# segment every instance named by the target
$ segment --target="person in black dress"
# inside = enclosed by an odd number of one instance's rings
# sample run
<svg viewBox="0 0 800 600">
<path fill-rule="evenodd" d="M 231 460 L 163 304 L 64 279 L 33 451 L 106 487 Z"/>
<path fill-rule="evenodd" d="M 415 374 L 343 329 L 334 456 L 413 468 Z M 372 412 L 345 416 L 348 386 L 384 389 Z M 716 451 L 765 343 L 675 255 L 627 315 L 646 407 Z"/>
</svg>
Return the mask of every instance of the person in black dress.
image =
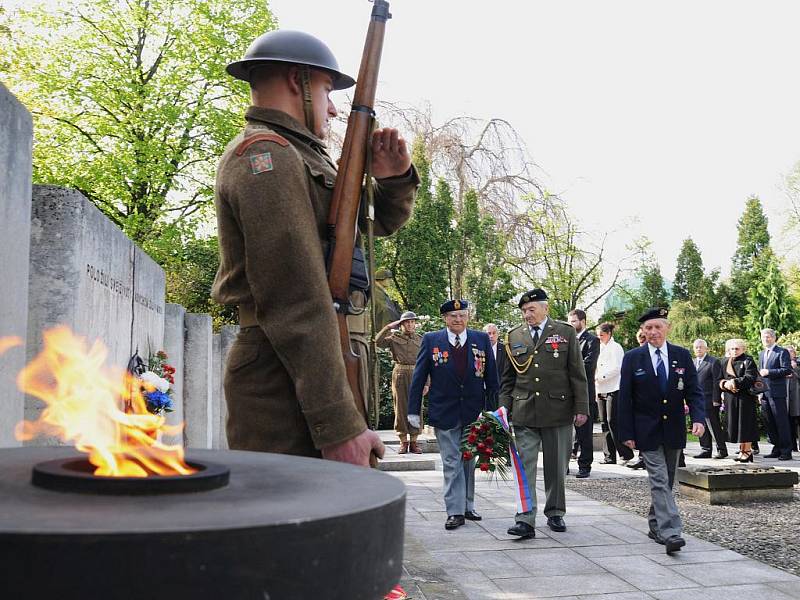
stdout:
<svg viewBox="0 0 800 600">
<path fill-rule="evenodd" d="M 758 375 L 758 368 L 753 358 L 745 353 L 747 343 L 741 339 L 731 339 L 726 342 L 726 358 L 722 362 L 722 378 L 719 384 L 728 415 L 728 433 L 731 443 L 739 443 L 740 451 L 734 459 L 740 462 L 753 462 L 752 442 L 759 440 L 757 413 L 758 398 L 749 392 Z"/>
</svg>

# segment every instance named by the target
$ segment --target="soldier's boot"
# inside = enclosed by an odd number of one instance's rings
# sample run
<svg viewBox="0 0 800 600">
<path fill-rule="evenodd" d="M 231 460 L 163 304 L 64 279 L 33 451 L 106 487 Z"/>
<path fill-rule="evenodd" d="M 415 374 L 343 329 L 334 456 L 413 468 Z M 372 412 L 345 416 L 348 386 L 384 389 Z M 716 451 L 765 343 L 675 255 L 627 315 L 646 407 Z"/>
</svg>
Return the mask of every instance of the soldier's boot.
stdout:
<svg viewBox="0 0 800 600">
<path fill-rule="evenodd" d="M 418 444 L 416 440 L 416 438 L 412 438 L 410 444 L 410 452 L 416 454 L 422 454 L 422 450 Z"/>
<path fill-rule="evenodd" d="M 409 450 L 409 445 L 407 441 L 401 441 L 399 451 L 398 449 L 398 454 L 407 454 Z"/>
</svg>

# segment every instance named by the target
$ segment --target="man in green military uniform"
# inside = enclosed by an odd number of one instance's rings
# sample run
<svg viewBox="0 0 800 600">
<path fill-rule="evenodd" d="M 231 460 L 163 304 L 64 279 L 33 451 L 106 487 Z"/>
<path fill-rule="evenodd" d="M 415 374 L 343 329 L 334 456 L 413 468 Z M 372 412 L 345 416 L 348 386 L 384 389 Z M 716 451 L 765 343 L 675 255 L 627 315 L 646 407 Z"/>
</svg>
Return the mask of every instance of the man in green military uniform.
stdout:
<svg viewBox="0 0 800 600">
<path fill-rule="evenodd" d="M 329 95 L 332 90 L 352 87 L 354 80 L 341 72 L 332 52 L 318 38 L 299 32 L 274 30 L 254 40 L 243 59 L 227 66 L 228 74 L 250 83 L 252 106 L 247 110 L 244 130 L 229 144 L 219 162 L 215 193 L 221 262 L 211 294 L 218 303 L 239 305 L 241 331 L 227 359 L 224 382 L 228 413 L 227 432 L 230 448 L 323 457 L 367 466 L 371 451 L 383 455 L 383 445 L 375 432 L 369 431 L 354 404 L 341 355 L 335 313 L 327 283 L 324 250 L 327 239 L 327 221 L 337 169 L 324 144 L 330 121 L 337 113 Z M 376 179 L 375 234 L 388 236 L 409 219 L 418 179 L 404 141 L 395 129 L 379 129 L 371 139 L 372 173 Z"/>
<path fill-rule="evenodd" d="M 376 343 L 378 347 L 387 349 L 391 352 L 394 363 L 392 374 L 392 394 L 395 417 L 394 426 L 400 440 L 399 454 L 411 452 L 417 454 L 423 453 L 417 442 L 419 429 L 413 427 L 407 422 L 408 398 L 408 392 L 422 339 L 420 335 L 416 333 L 416 323 L 417 315 L 409 310 L 402 314 L 400 319 L 388 324 L 376 335 Z M 423 395 L 427 394 L 427 389 L 423 389 Z"/>
<path fill-rule="evenodd" d="M 500 404 L 509 411 L 517 446 L 528 478 L 533 506 L 532 510 L 515 516 L 515 524 L 507 532 L 525 539 L 535 536 L 535 520 L 537 505 L 535 484 L 539 451 L 543 453 L 546 500 L 544 510 L 549 528 L 558 532 L 567 530 L 563 517 L 566 511 L 564 482 L 572 443 L 573 424 L 579 427 L 585 423 L 589 412 L 586 374 L 575 329 L 568 324 L 550 319 L 546 292 L 538 288 L 524 293 L 518 302 L 526 322 L 508 332 L 506 347 L 508 360 L 505 365 L 501 379 Z"/>
</svg>

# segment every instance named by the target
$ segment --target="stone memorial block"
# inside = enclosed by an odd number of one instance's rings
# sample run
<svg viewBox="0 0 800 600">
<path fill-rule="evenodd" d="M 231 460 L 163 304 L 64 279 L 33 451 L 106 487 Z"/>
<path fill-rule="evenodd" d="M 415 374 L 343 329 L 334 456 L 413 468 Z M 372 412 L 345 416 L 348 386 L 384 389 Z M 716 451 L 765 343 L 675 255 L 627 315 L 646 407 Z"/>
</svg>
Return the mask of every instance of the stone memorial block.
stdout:
<svg viewBox="0 0 800 600">
<path fill-rule="evenodd" d="M 798 483 L 798 473 L 788 469 L 747 465 L 734 465 L 723 467 L 711 467 L 703 466 L 683 467 L 676 470 L 680 493 L 709 504 L 729 504 L 756 501 L 791 501 L 793 497 L 793 486 Z"/>
<path fill-rule="evenodd" d="M 42 331 L 57 325 L 67 325 L 78 335 L 86 337 L 90 344 L 99 338 L 109 349 L 108 363 L 124 368 L 135 350 L 146 360 L 148 354 L 163 348 L 165 275 L 163 270 L 132 242 L 126 235 L 79 192 L 54 186 L 33 186 L 30 245 L 30 280 L 28 300 L 29 310 L 27 356 L 30 361 L 42 348 Z M 25 419 L 35 420 L 41 410 L 41 402 L 32 398 L 26 398 Z"/>
<path fill-rule="evenodd" d="M 213 361 L 212 320 L 211 315 L 186 313 L 185 318 L 184 379 L 183 400 L 184 398 L 185 442 L 187 447 L 198 448 L 212 448 L 212 430 Z"/>
<path fill-rule="evenodd" d="M 221 356 L 221 338 L 220 334 L 213 334 L 212 339 L 212 417 L 212 448 L 216 449 L 220 449 L 220 427 L 221 423 L 220 416 L 222 400 L 222 379 Z"/>
<path fill-rule="evenodd" d="M 221 343 L 220 378 L 220 412 L 219 416 L 220 422 L 220 448 L 224 449 L 228 449 L 228 445 L 226 432 L 227 412 L 227 406 L 225 396 L 223 383 L 225 366 L 231 348 L 238 335 L 240 329 L 238 325 L 224 325 L 221 329 L 220 333 Z"/>
<path fill-rule="evenodd" d="M 18 345 L 0 354 L 0 447 L 19 446 L 12 432 L 16 424 L 24 418 L 24 396 L 17 388 L 15 382 L 17 374 L 24 367 L 26 358 L 25 343 L 27 328 L 31 196 L 32 121 L 30 112 L 0 83 L 0 237 L 3 241 L 0 261 L 0 337 L 18 337 Z"/>
<path fill-rule="evenodd" d="M 167 362 L 176 369 L 175 381 L 172 387 L 173 412 L 166 413 L 166 421 L 168 425 L 180 425 L 184 420 L 184 408 L 183 395 L 185 370 L 184 359 L 185 330 L 184 321 L 186 311 L 184 307 L 178 304 L 166 303 L 165 308 L 164 331 L 164 350 L 168 356 Z M 184 432 L 179 436 L 166 436 L 162 439 L 168 444 L 184 444 Z"/>
</svg>

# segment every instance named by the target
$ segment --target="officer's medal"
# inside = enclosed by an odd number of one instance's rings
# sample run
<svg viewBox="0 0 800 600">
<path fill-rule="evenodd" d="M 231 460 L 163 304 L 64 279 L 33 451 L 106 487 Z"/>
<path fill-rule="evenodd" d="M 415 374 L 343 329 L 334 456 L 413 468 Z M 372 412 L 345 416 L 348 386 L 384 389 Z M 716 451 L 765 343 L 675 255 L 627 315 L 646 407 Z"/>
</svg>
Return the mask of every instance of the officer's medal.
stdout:
<svg viewBox="0 0 800 600">
<path fill-rule="evenodd" d="M 553 355 L 554 359 L 559 357 L 558 346 L 558 341 L 554 341 L 552 342 L 551 343 L 551 347 L 552 347 L 554 351 Z"/>
<path fill-rule="evenodd" d="M 681 392 L 684 388 L 684 383 L 682 378 L 679 378 L 677 385 L 677 389 Z"/>
</svg>

